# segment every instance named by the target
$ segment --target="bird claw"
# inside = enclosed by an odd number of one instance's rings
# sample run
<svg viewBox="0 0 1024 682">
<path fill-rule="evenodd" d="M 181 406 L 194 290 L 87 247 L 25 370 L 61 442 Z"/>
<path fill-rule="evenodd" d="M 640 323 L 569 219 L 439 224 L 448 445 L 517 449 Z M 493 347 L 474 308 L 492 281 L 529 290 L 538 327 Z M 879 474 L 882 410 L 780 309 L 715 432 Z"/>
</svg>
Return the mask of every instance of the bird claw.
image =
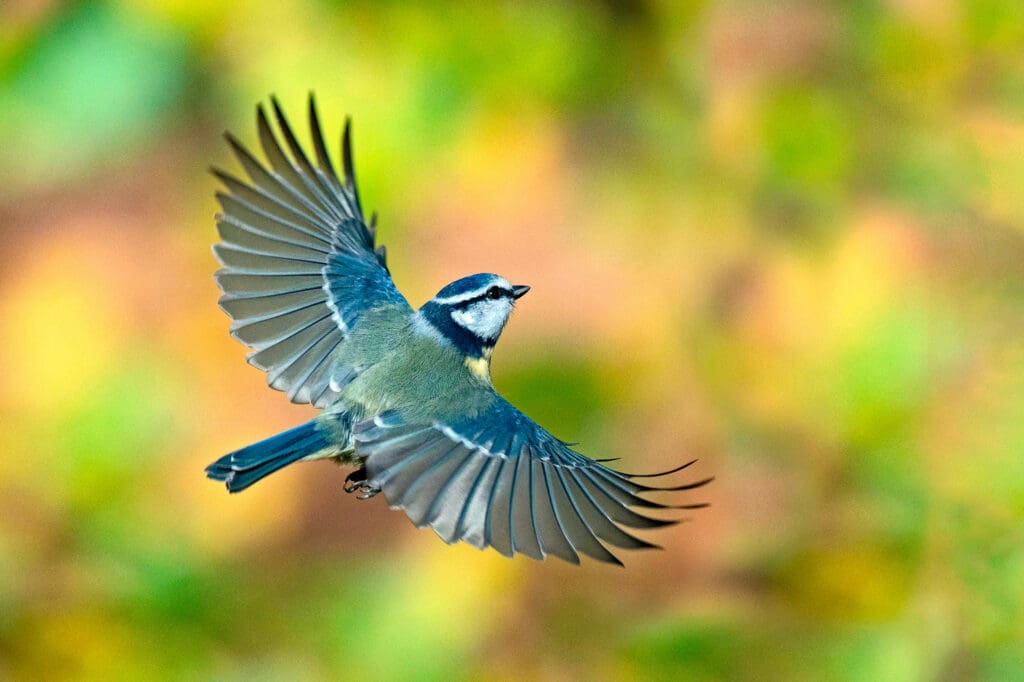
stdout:
<svg viewBox="0 0 1024 682">
<path fill-rule="evenodd" d="M 346 493 L 352 493 L 360 487 L 364 485 L 366 481 L 366 468 L 359 468 L 349 473 L 345 480 L 344 489 Z"/>
<path fill-rule="evenodd" d="M 347 493 L 357 493 L 357 499 L 365 500 L 373 497 L 380 492 L 380 488 L 370 484 L 366 481 L 366 471 L 364 467 L 350 473 L 345 480 L 344 491 Z"/>
</svg>

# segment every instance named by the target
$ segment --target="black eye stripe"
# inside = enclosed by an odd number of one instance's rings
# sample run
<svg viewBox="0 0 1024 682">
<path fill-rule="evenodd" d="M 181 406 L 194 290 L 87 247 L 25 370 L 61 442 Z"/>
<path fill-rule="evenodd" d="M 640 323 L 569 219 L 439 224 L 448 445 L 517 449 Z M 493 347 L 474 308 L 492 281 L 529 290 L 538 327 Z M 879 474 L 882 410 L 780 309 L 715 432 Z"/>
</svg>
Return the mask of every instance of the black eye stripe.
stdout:
<svg viewBox="0 0 1024 682">
<path fill-rule="evenodd" d="M 491 287 L 483 293 L 468 299 L 452 304 L 456 308 L 465 308 L 475 303 L 489 299 L 496 300 L 499 298 L 512 298 L 513 295 L 511 291 L 498 287 Z M 500 295 L 492 297 L 490 292 L 494 290 L 498 291 Z"/>
</svg>

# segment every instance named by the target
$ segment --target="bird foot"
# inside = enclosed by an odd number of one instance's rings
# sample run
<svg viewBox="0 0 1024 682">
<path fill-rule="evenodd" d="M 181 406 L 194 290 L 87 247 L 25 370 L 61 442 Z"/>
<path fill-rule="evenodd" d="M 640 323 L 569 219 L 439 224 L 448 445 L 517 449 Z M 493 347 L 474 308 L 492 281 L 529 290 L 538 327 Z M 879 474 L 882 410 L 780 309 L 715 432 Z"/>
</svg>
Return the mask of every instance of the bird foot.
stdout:
<svg viewBox="0 0 1024 682">
<path fill-rule="evenodd" d="M 366 469 L 362 468 L 352 472 L 346 477 L 344 488 L 345 493 L 357 493 L 357 499 L 368 499 L 377 495 L 380 491 L 379 487 L 369 484 L 366 480 Z"/>
</svg>

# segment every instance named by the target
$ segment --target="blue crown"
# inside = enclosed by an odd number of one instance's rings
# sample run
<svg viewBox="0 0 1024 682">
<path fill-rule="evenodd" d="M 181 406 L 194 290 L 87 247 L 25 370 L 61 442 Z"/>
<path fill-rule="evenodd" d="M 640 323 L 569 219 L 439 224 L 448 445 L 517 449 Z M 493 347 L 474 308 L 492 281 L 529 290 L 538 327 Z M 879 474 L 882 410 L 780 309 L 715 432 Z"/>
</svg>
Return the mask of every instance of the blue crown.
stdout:
<svg viewBox="0 0 1024 682">
<path fill-rule="evenodd" d="M 498 279 L 500 279 L 498 275 L 487 273 L 478 273 L 457 280 L 447 285 L 438 292 L 434 298 L 439 299 L 451 298 L 461 296 L 472 292 L 481 291 Z"/>
</svg>

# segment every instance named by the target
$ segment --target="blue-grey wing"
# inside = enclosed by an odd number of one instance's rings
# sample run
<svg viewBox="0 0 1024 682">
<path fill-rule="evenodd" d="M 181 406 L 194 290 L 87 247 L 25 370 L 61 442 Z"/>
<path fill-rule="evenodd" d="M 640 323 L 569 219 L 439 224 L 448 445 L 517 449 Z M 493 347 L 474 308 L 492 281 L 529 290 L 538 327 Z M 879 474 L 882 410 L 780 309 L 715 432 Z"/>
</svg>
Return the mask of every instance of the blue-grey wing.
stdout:
<svg viewBox="0 0 1024 682">
<path fill-rule="evenodd" d="M 396 288 L 386 267 L 384 247 L 375 248 L 374 219 L 367 223 L 363 215 L 353 170 L 348 122 L 342 138 L 343 179 L 338 176 L 327 152 L 312 95 L 309 102 L 310 129 L 315 158 L 315 165 L 298 142 L 276 100 L 271 99 L 278 129 L 290 154 L 285 153 L 261 105 L 256 112 L 259 138 L 267 163 L 261 163 L 229 133 L 226 138 L 249 178 L 249 183 L 214 168 L 227 191 L 216 193 L 223 212 L 216 217 L 221 241 L 213 249 L 223 267 L 215 275 L 223 294 L 219 304 L 233 319 L 231 335 L 253 349 L 247 360 L 268 373 L 268 384 L 287 393 L 291 401 L 324 406 L 331 399 L 332 354 L 367 310 L 389 305 L 409 310 L 408 303 Z"/>
<path fill-rule="evenodd" d="M 627 549 L 657 547 L 628 533 L 621 527 L 645 529 L 677 523 L 637 513 L 630 507 L 696 509 L 706 504 L 666 505 L 642 497 L 647 492 L 692 490 L 707 483 L 710 479 L 673 487 L 658 488 L 637 483 L 638 475 L 624 474 L 584 456 L 537 425 L 501 397 L 480 416 L 454 423 L 407 423 L 394 411 L 357 424 L 354 429 L 356 453 L 365 458 L 367 484 L 380 489 L 392 507 L 404 509 L 416 526 L 431 526 L 448 544 L 461 540 L 479 548 L 492 547 L 508 557 L 518 552 L 539 560 L 549 554 L 579 564 L 579 552 L 608 563 L 622 564 L 602 543 Z M 690 463 L 655 476 L 670 474 L 688 467 Z"/>
</svg>

